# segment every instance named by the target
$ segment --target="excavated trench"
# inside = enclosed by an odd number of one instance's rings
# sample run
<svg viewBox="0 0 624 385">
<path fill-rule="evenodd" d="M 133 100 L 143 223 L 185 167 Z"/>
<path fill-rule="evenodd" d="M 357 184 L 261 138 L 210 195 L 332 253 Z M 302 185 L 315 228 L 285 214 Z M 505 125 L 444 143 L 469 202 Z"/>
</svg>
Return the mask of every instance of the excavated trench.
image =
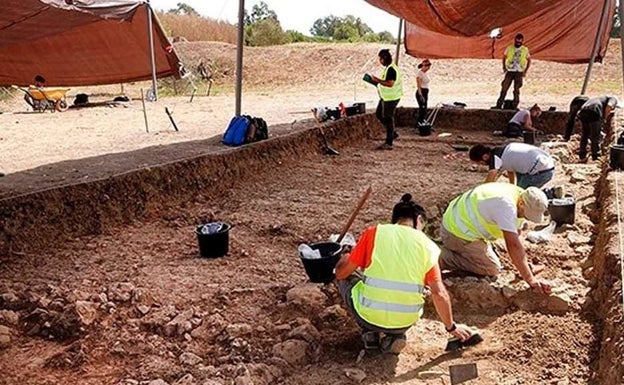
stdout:
<svg viewBox="0 0 624 385">
<path fill-rule="evenodd" d="M 0 342 L 0 371 L 7 374 L 0 383 L 147 384 L 160 378 L 168 384 L 352 384 L 346 374 L 365 374 L 362 383 L 448 384 L 448 366 L 476 362 L 480 375 L 477 384 L 618 384 L 622 382 L 622 305 L 617 194 L 619 175 L 597 165 L 572 164 L 574 142 L 551 149 L 560 160 L 555 181 L 577 198 L 576 225 L 559 229 L 547 245 L 526 244 L 530 256 L 546 264 L 545 278 L 555 282 L 555 295 L 549 299 L 538 297 L 515 278 L 507 256 L 502 257 L 509 271 L 495 282 L 465 278 L 446 279 L 458 320 L 481 328 L 486 342 L 461 354 L 443 354 L 446 337 L 430 306 L 424 319 L 410 330 L 408 348 L 398 357 L 368 356 L 356 362 L 360 347 L 357 329 L 341 306 L 334 286 L 309 285 L 295 251 L 298 243 L 321 240 L 339 231 L 362 190 L 372 184 L 373 194 L 351 229 L 357 235 L 367 226 L 387 219 L 392 206 L 403 192 L 411 192 L 428 211 L 435 229 L 447 201 L 484 178 L 483 170 L 471 165 L 463 152 L 455 152 L 451 144 L 496 143 L 501 140 L 488 134 L 508 120 L 508 113 L 496 111 L 442 111 L 433 137 L 419 137 L 409 126 L 414 110 L 399 109 L 400 136 L 394 151 L 373 151 L 383 130 L 371 114 L 331 123 L 325 130 L 333 146 L 341 150 L 338 157 L 323 155 L 316 130 L 301 130 L 244 148 L 202 154 L 180 161 L 173 159 L 145 169 L 129 163 L 129 171 L 106 178 L 4 198 L 0 203 L 2 265 L 0 269 Z M 194 225 L 209 218 L 232 222 L 229 256 L 214 260 L 198 260 Z M 540 124 L 547 134 L 561 133 L 566 117 L 564 113 L 545 113 Z M 437 138 L 440 132 L 451 132 L 451 137 Z"/>
</svg>

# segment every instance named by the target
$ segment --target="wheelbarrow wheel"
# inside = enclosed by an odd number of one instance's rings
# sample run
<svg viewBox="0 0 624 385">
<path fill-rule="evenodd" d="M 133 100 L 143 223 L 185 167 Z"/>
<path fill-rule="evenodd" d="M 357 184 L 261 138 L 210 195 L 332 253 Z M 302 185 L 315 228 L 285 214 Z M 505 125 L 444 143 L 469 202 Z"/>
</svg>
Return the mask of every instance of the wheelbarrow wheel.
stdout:
<svg viewBox="0 0 624 385">
<path fill-rule="evenodd" d="M 67 110 L 68 108 L 68 106 L 65 100 L 57 100 L 55 104 L 55 110 L 59 112 L 63 112 Z"/>
</svg>

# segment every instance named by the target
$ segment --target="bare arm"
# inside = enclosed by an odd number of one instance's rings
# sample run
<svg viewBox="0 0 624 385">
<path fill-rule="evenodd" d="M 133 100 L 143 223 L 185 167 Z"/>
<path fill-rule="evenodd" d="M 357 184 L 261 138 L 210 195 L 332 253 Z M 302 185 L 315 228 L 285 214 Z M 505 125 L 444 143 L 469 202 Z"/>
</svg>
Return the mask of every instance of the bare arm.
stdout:
<svg viewBox="0 0 624 385">
<path fill-rule="evenodd" d="M 335 270 L 335 274 L 337 279 L 342 280 L 347 278 L 357 269 L 357 265 L 349 261 L 349 254 L 344 254 L 339 261 L 336 266 Z"/>
<path fill-rule="evenodd" d="M 386 87 L 393 87 L 395 80 L 382 80 L 379 78 L 375 76 L 371 76 L 372 78 L 376 83 Z"/>
<path fill-rule="evenodd" d="M 503 231 L 505 242 L 513 264 L 518 270 L 523 279 L 533 288 L 538 289 L 542 294 L 546 295 L 550 294 L 552 289 L 549 283 L 536 279 L 531 270 L 528 262 L 526 258 L 526 254 L 517 232 L 513 232 Z"/>
<path fill-rule="evenodd" d="M 437 313 L 447 330 L 451 328 L 454 324 L 451 301 L 448 293 L 444 285 L 441 280 L 437 280 L 429 284 L 431 290 L 433 302 Z M 467 328 L 458 326 L 451 334 L 463 341 L 470 337 L 471 333 Z"/>
<path fill-rule="evenodd" d="M 417 90 L 418 94 L 422 95 L 421 88 L 422 90 L 422 78 L 418 77 L 416 79 L 417 86 Z"/>
<path fill-rule="evenodd" d="M 529 58 L 531 57 L 527 58 L 527 66 L 525 70 L 524 71 L 524 75 L 526 75 L 527 74 L 529 69 L 531 65 L 531 58 Z"/>
<path fill-rule="evenodd" d="M 494 182 L 498 179 L 499 174 L 499 170 L 493 169 L 491 170 L 489 170 L 486 177 L 485 183 Z"/>
</svg>

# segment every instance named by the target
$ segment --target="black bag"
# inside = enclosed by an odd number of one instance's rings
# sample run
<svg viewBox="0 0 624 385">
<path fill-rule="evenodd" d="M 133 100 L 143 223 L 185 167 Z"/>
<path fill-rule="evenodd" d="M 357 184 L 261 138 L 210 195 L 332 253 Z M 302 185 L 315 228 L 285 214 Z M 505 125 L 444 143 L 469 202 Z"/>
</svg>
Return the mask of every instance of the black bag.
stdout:
<svg viewBox="0 0 624 385">
<path fill-rule="evenodd" d="M 262 118 L 258 117 L 254 117 L 247 115 L 243 116 L 249 119 L 250 123 L 246 136 L 245 143 L 250 143 L 268 139 L 268 127 L 266 121 Z"/>
<path fill-rule="evenodd" d="M 88 104 L 88 95 L 83 93 L 78 93 L 80 94 L 77 94 L 74 100 L 73 104 L 77 106 L 79 105 L 83 105 Z"/>
</svg>

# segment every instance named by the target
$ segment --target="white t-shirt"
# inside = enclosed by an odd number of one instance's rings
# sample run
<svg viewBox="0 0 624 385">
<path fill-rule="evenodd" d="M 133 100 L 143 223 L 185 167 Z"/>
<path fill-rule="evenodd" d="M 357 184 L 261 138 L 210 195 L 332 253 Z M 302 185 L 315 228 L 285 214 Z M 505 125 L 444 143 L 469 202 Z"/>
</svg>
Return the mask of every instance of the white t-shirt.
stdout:
<svg viewBox="0 0 624 385">
<path fill-rule="evenodd" d="M 525 109 L 520 109 L 519 111 L 515 113 L 511 120 L 510 119 L 509 123 L 515 123 L 522 127 L 530 114 L 530 111 Z"/>
<path fill-rule="evenodd" d="M 499 169 L 524 174 L 533 174 L 554 168 L 554 159 L 545 151 L 538 147 L 523 143 L 511 143 L 503 147 L 495 147 L 492 152 L 490 164 L 490 169 Z"/>
<path fill-rule="evenodd" d="M 426 73 L 421 70 L 418 70 L 416 77 L 418 80 L 420 77 L 421 81 L 421 88 L 429 89 L 430 78 L 429 77 Z"/>
<path fill-rule="evenodd" d="M 523 71 L 521 66 L 520 63 L 521 49 L 522 47 L 518 48 L 514 47 L 514 54 L 512 58 L 511 63 L 508 69 L 509 72 L 521 72 Z M 527 59 L 531 57 L 530 56 L 527 51 Z"/>
<path fill-rule="evenodd" d="M 484 219 L 489 222 L 494 223 L 503 231 L 512 232 L 516 232 L 520 227 L 522 221 L 517 217 L 517 210 L 516 203 L 512 201 L 512 199 L 505 197 L 498 197 L 484 200 L 478 203 L 478 208 L 479 212 Z"/>
</svg>

